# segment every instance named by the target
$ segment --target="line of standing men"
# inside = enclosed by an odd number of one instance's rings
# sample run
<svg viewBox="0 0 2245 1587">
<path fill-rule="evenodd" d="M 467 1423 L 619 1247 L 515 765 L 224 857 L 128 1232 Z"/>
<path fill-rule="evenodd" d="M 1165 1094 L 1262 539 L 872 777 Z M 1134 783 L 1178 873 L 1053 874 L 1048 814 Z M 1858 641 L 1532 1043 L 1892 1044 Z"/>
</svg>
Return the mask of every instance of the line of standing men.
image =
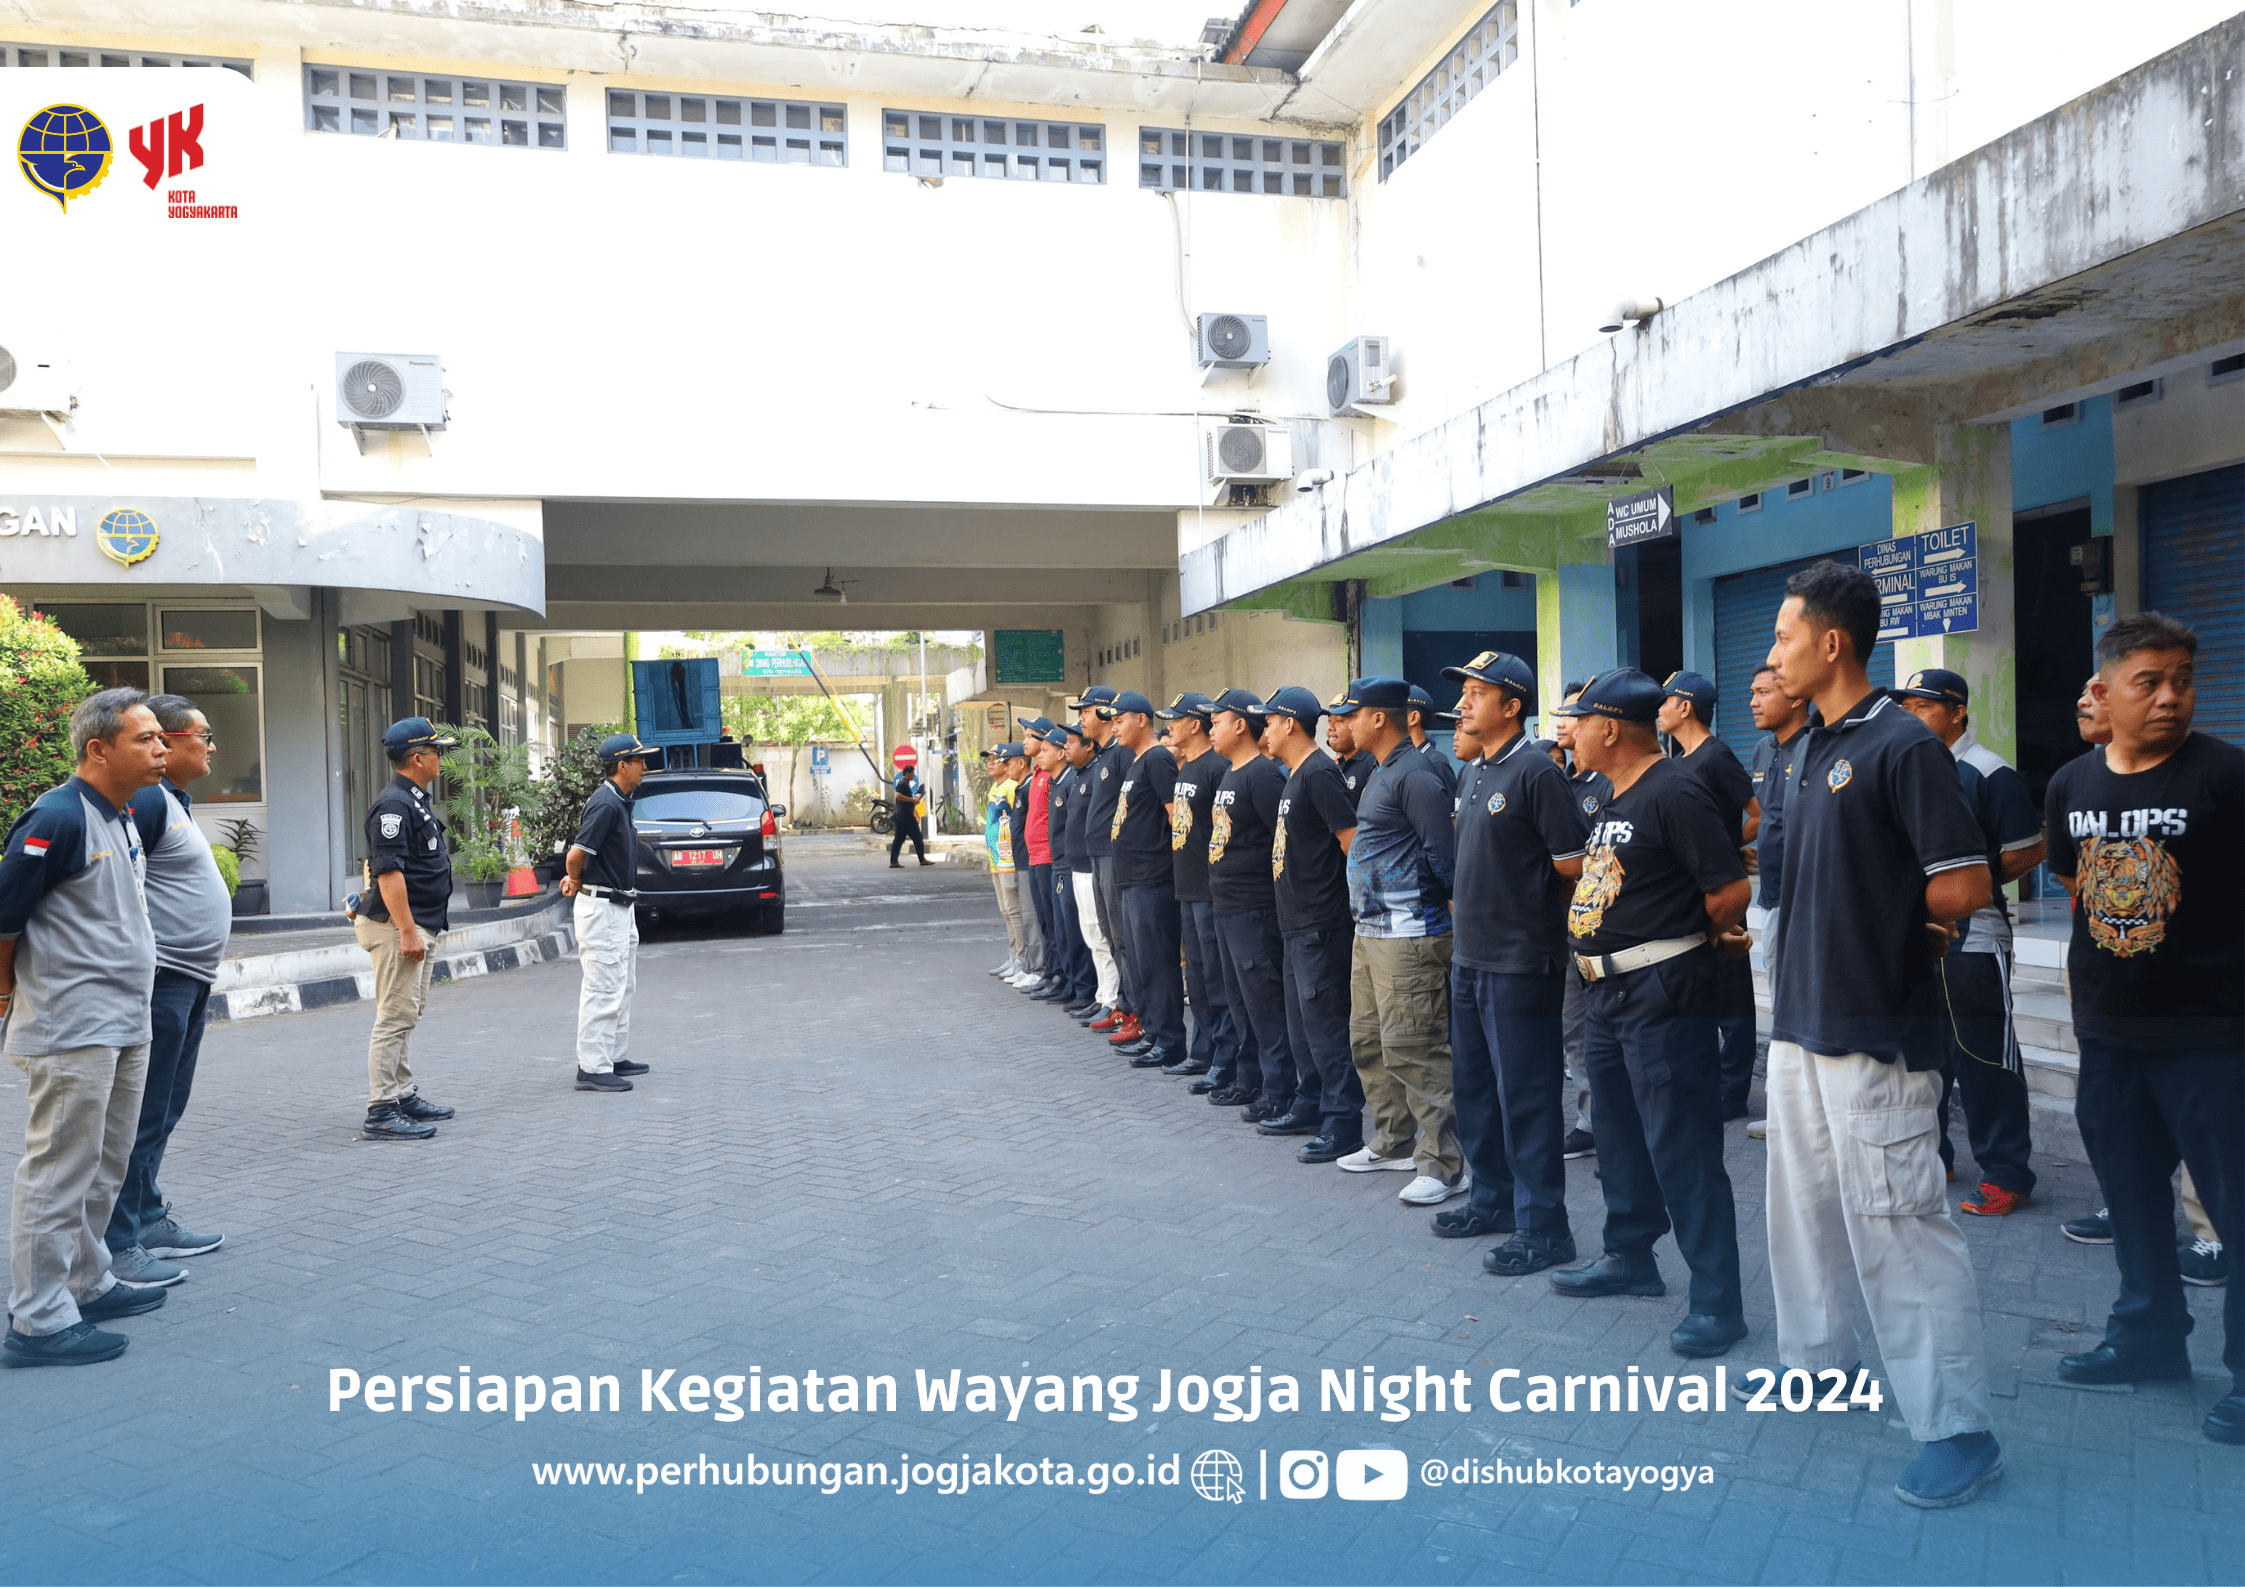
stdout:
<svg viewBox="0 0 2245 1587">
<path fill-rule="evenodd" d="M 1524 733 L 1534 678 L 1520 659 L 1489 651 L 1458 668 L 1460 739 L 1479 753 L 1454 780 L 1423 738 L 1424 707 L 1400 679 L 1363 678 L 1323 705 L 1304 689 L 1180 696 L 1161 712 L 1135 691 L 1086 690 L 1074 725 L 1024 719 L 1008 831 L 1026 831 L 1029 795 L 1048 800 L 1043 959 L 1002 966 L 1031 997 L 1056 1002 L 1140 1066 L 1180 1076 L 1266 1134 L 1305 1134 L 1301 1161 L 1414 1174 L 1399 1199 L 1432 1207 L 1438 1236 L 1510 1236 L 1483 1263 L 1505 1277 L 1554 1268 L 1553 1288 L 1572 1297 L 1665 1293 L 1653 1247 L 1673 1232 L 1691 1284 L 1671 1345 L 1683 1356 L 1721 1356 L 1748 1334 L 1723 1123 L 1744 1113 L 1753 1060 L 1747 844 L 1759 840 L 1775 1009 L 1768 1073 L 1768 1228 L 1780 1363 L 1867 1387 L 1866 1344 L 1877 1344 L 1900 1412 L 1923 1447 L 1895 1485 L 1902 1501 L 1929 1509 L 1967 1503 L 2000 1475 L 1973 1268 L 1943 1190 L 1945 1096 L 1958 1086 L 1986 1181 L 1968 1211 L 1998 1216 L 2024 1201 L 2023 1096 L 2002 986 L 1996 887 L 2034 863 L 2007 777 L 1966 739 L 1962 679 L 1928 670 L 1893 696 L 1869 683 L 1878 592 L 1858 568 L 1822 562 L 1789 580 L 1755 707 L 1771 738 L 1751 775 L 1711 731 L 1712 685 L 1618 669 L 1567 689 L 1560 732 L 1577 772 Z M 2188 732 L 2188 706 L 2151 712 L 2168 743 L 2189 745 L 2192 787 L 2159 805 L 2064 815 L 2078 834 L 2197 833 L 2204 884 L 2188 937 L 2203 979 L 2184 985 L 2165 965 L 2122 1033 L 2196 1044 L 2188 1062 L 2099 1064 L 2125 1124 L 2083 1122 L 2108 1190 L 2124 1286 L 2107 1344 L 2063 1363 L 2069 1380 L 2109 1383 L 2188 1373 L 2167 1176 L 2186 1157 L 2218 1231 L 2238 1225 L 2241 941 L 2237 749 Z M 2135 958 L 2178 932 L 2180 868 L 2145 856 L 2139 843 L 2095 875 L 2109 912 L 2077 914 L 2074 952 Z M 1599 1256 L 1579 1267 L 1565 1206 L 1565 1159 L 1595 1149 L 1607 1209 Z M 2125 677 L 2145 647 L 2169 653 L 2146 697 L 2188 672 L 2189 630 L 2118 625 L 2099 647 L 2100 667 Z M 2131 975 L 2074 972 L 2088 1090 L 2096 1001 Z M 2141 901 L 2129 885 L 2149 881 L 2158 929 L 2084 923 Z M 2245 1439 L 2245 1399 L 2233 1393 L 2206 1419 L 2208 1437 Z M 2231 1294 L 2229 1362 L 2245 1388 L 2245 1338 Z M 1570 1046 L 1589 1099 L 1567 1098 Z M 2151 1021 L 2161 1000 L 2190 1016 Z"/>
</svg>

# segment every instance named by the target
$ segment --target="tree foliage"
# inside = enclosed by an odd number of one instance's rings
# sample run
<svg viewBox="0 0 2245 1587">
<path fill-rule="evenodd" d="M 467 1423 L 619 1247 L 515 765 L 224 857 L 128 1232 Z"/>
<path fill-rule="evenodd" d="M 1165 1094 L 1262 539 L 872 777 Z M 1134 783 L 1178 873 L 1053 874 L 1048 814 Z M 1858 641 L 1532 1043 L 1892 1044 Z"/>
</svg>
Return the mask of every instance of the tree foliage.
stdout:
<svg viewBox="0 0 2245 1587">
<path fill-rule="evenodd" d="M 584 727 L 550 760 L 539 784 L 543 796 L 536 816 L 525 824 L 526 843 L 533 858 L 543 862 L 564 848 L 580 827 L 584 806 L 604 776 L 596 750 L 603 739 L 623 729 L 609 722 Z"/>
<path fill-rule="evenodd" d="M 491 733 L 477 726 L 447 727 L 439 724 L 439 731 L 456 734 L 461 743 L 441 757 L 443 775 L 438 798 L 453 845 L 455 868 L 473 880 L 494 880 L 524 860 L 514 832 L 517 819 L 526 835 L 535 825 L 548 795 L 548 784 L 533 778 L 527 744 L 502 745 Z"/>
<path fill-rule="evenodd" d="M 79 645 L 52 622 L 36 612 L 26 612 L 11 598 L 0 594 L 0 831 L 6 830 L 42 794 L 67 779 L 75 768 L 67 729 L 72 710 L 97 687 L 79 663 Z"/>
</svg>

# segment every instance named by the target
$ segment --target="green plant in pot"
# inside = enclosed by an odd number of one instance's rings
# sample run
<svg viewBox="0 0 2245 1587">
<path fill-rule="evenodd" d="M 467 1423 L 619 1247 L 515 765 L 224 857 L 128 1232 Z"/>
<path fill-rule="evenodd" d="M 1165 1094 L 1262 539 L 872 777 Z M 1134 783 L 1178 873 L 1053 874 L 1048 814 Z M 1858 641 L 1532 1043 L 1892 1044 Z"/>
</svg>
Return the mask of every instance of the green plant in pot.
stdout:
<svg viewBox="0 0 2245 1587">
<path fill-rule="evenodd" d="M 530 863 L 520 832 L 534 830 L 546 796 L 546 786 L 532 775 L 527 744 L 504 745 L 480 727 L 440 727 L 460 738 L 458 747 L 444 755 L 436 802 L 452 839 L 454 875 L 467 884 L 469 907 L 490 907 L 503 895 L 505 878 L 513 868 Z"/>
<path fill-rule="evenodd" d="M 597 724 L 584 727 L 549 762 L 537 784 L 543 796 L 536 818 L 525 817 L 522 824 L 532 856 L 550 869 L 558 860 L 581 825 L 584 806 L 605 775 L 596 754 L 600 741 L 621 729 L 616 724 Z"/>
</svg>

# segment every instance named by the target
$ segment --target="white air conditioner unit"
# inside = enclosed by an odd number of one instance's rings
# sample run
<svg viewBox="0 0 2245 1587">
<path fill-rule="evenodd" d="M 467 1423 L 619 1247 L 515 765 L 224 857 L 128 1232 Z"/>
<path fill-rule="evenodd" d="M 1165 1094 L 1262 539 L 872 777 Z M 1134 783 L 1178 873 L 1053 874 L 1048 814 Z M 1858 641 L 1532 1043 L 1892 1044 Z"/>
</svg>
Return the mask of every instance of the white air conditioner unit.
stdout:
<svg viewBox="0 0 2245 1587">
<path fill-rule="evenodd" d="M 31 416 L 68 416 L 77 405 L 76 386 L 68 364 L 60 360 L 50 359 L 23 344 L 0 342 L 0 414 Z"/>
<path fill-rule="evenodd" d="M 1257 368 L 1270 362 L 1267 316 L 1224 313 L 1208 313 L 1199 316 L 1197 322 L 1197 361 L 1201 368 Z"/>
<path fill-rule="evenodd" d="M 1265 483 L 1290 479 L 1294 474 L 1292 436 L 1288 428 L 1252 423 L 1222 423 L 1211 426 L 1205 433 L 1205 476 L 1210 484 Z"/>
<path fill-rule="evenodd" d="M 441 360 L 438 356 L 338 352 L 336 356 L 336 422 L 357 430 L 443 430 L 446 426 L 444 378 Z"/>
<path fill-rule="evenodd" d="M 1329 357 L 1326 384 L 1329 409 L 1336 417 L 1349 414 L 1362 407 L 1387 404 L 1393 400 L 1394 373 L 1391 367 L 1392 343 L 1383 336 L 1359 336 Z"/>
</svg>

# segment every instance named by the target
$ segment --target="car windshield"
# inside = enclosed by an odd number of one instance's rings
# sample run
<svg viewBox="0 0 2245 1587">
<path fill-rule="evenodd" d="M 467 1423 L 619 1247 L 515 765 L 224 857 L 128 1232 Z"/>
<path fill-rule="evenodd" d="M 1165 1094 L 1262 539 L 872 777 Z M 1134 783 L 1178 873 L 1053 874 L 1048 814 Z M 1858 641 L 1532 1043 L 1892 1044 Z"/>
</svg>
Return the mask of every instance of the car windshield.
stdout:
<svg viewBox="0 0 2245 1587">
<path fill-rule="evenodd" d="M 632 804 L 634 821 L 711 823 L 756 820 L 764 813 L 764 801 L 756 793 L 737 787 L 690 787 L 639 791 Z"/>
</svg>

